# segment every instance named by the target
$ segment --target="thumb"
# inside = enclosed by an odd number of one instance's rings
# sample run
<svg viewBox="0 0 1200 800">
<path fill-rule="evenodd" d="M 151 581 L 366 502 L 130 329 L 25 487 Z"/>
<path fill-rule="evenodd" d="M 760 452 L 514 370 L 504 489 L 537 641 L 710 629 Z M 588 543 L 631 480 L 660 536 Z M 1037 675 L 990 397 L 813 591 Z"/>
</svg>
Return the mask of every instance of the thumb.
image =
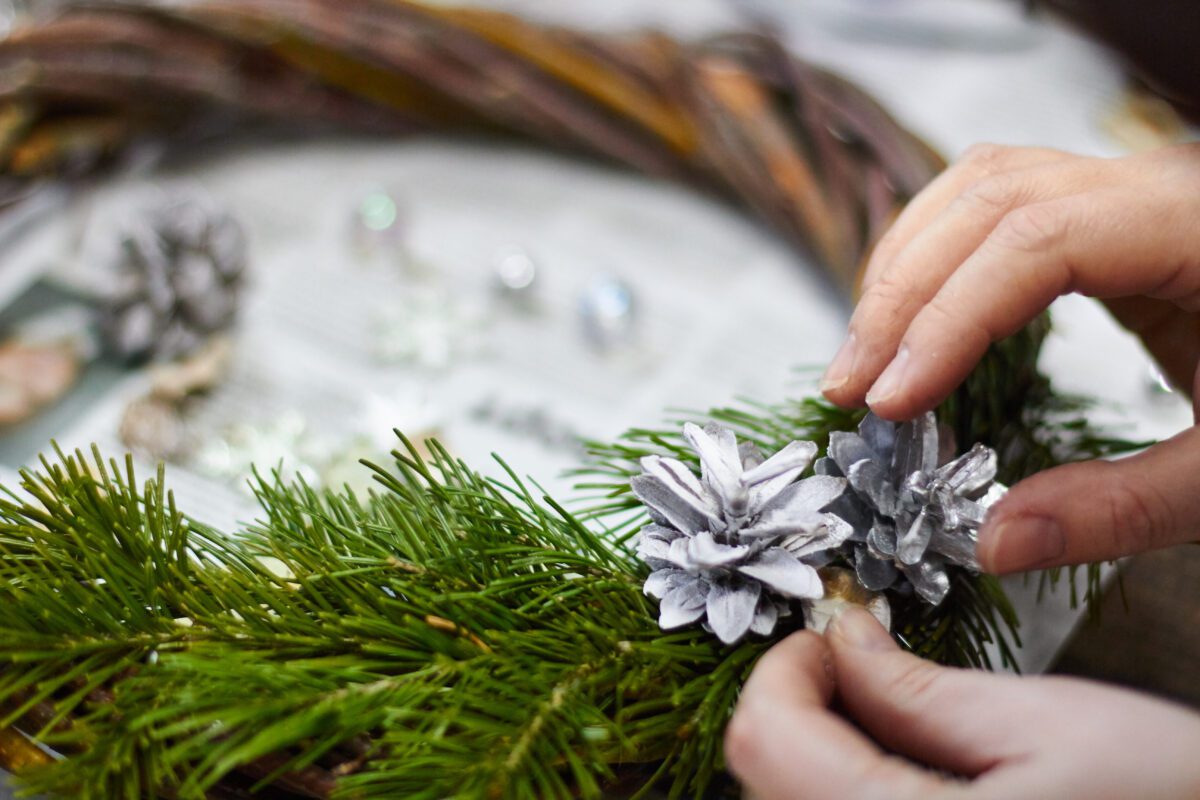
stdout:
<svg viewBox="0 0 1200 800">
<path fill-rule="evenodd" d="M 1197 539 L 1200 534 L 1200 427 L 1193 427 L 1136 455 L 1113 461 L 1093 461 L 1059 467 L 1033 476 L 1017 484 L 990 512 L 979 534 L 977 550 L 981 564 L 988 571 L 1001 574 L 1031 569 L 1107 560 Z"/>
<path fill-rule="evenodd" d="M 1030 695 L 1015 677 L 940 666 L 900 650 L 892 639 L 870 614 L 857 608 L 847 608 L 832 623 L 828 633 L 840 701 L 848 712 L 874 739 L 892 751 L 926 764 L 972 778 L 1011 758 L 1018 757 L 1027 749 L 1025 724 L 1037 716 L 1037 708 L 1031 708 Z"/>
<path fill-rule="evenodd" d="M 882 753 L 876 745 L 827 707 L 834 693 L 834 675 L 827 641 L 810 631 L 800 631 L 777 644 L 761 658 L 743 689 L 726 731 L 724 753 L 727 766 L 741 780 L 747 795 L 766 800 L 831 800 L 848 797 L 886 797 L 890 800 L 929 798 L 944 782 L 923 770 Z"/>
</svg>

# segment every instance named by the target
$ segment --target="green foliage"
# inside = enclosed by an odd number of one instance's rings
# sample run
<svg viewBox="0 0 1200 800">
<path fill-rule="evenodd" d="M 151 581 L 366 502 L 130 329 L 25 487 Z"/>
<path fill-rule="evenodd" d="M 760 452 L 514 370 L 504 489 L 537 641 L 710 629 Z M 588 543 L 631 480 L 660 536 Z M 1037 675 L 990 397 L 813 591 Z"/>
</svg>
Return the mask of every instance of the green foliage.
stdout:
<svg viewBox="0 0 1200 800">
<path fill-rule="evenodd" d="M 572 514 L 510 473 L 506 482 L 484 479 L 434 444 L 427 459 L 406 441 L 389 469 L 376 468 L 379 489 L 364 499 L 258 478 L 262 518 L 247 530 L 225 534 L 190 521 L 157 478 L 139 485 L 131 465 L 60 453 L 0 502 L 0 724 L 13 726 L 66 757 L 26 776 L 28 789 L 82 798 L 243 797 L 263 789 L 271 797 L 541 798 L 598 797 L 606 787 L 663 788 L 672 796 L 702 796 L 721 781 L 721 734 L 745 679 L 770 640 L 726 648 L 700 629 L 664 634 L 641 587 L 647 571 L 625 544 L 646 519 L 627 487 L 640 455 L 664 450 L 692 460 L 675 429 L 632 431 L 616 443 L 597 445 L 584 502 Z M 963 442 L 981 439 L 1000 448 L 1011 480 L 1066 459 L 1111 451 L 1119 444 L 1095 438 L 1067 414 L 1078 407 L 1055 396 L 1031 367 L 1041 333 L 1034 331 L 1001 345 L 941 413 Z M 959 571 L 948 600 L 936 608 L 893 596 L 897 634 L 910 650 L 946 663 L 985 667 L 989 641 L 1007 663 L 1017 621 L 996 581 Z M 852 427 L 859 415 L 811 399 L 714 411 L 709 414 L 770 451 L 797 437 L 826 442 L 830 431 Z M 1004 394 L 1020 383 L 1026 402 Z"/>
<path fill-rule="evenodd" d="M 993 346 L 967 380 L 937 411 L 940 423 L 949 427 L 961 449 L 980 441 L 999 451 L 1000 481 L 1011 484 L 1039 471 L 1068 462 L 1122 452 L 1143 444 L 1103 437 L 1092 431 L 1082 414 L 1088 404 L 1084 400 L 1055 393 L 1046 377 L 1036 370 L 1037 355 L 1049 329 L 1049 318 L 1044 316 L 1018 334 Z M 679 434 L 682 420 L 716 420 L 771 453 L 795 439 L 813 440 L 824 451 L 831 431 L 854 428 L 866 411 L 841 409 L 822 400 L 810 397 L 769 405 L 744 400 L 741 407 L 716 409 L 703 414 L 685 414 L 664 430 L 634 429 L 614 443 L 590 443 L 597 462 L 580 470 L 580 489 L 597 495 L 587 515 L 610 522 L 622 542 L 635 536 L 641 520 L 638 502 L 629 491 L 629 478 L 639 471 L 638 459 L 652 453 L 668 453 L 697 467 L 697 458 Z M 906 647 L 923 656 L 949 665 L 991 668 L 990 644 L 1004 666 L 1016 667 L 1012 647 L 1019 644 L 1016 614 L 995 577 L 956 571 L 949 596 L 941 605 L 932 608 L 915 598 L 889 593 L 897 636 Z M 1099 565 L 1046 572 L 1047 585 L 1053 586 L 1064 572 L 1070 575 L 1071 601 L 1076 602 L 1075 569 L 1086 569 L 1084 600 L 1090 605 L 1100 592 Z"/>
<path fill-rule="evenodd" d="M 0 505 L 0 699 L 6 720 L 71 757 L 28 778 L 30 788 L 82 798 L 197 797 L 226 784 L 283 786 L 301 796 L 390 797 L 594 797 L 628 765 L 663 766 L 676 794 L 699 794 L 720 767 L 720 734 L 742 681 L 766 643 L 726 650 L 700 630 L 664 635 L 642 590 L 643 567 L 560 507 L 534 497 L 515 476 L 506 486 L 481 478 L 436 448 L 429 464 L 410 448 L 378 474 L 382 490 L 365 501 L 260 479 L 263 520 L 235 537 L 225 536 L 190 522 L 177 511 L 160 478 L 139 487 L 130 467 L 65 455 L 24 479 L 32 500 L 12 496 Z"/>
</svg>

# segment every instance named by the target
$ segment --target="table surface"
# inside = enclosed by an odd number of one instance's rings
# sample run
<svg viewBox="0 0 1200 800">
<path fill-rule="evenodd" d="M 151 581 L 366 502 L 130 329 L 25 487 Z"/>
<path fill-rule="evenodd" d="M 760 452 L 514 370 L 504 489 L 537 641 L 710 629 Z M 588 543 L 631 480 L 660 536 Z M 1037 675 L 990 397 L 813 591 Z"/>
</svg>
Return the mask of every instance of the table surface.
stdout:
<svg viewBox="0 0 1200 800">
<path fill-rule="evenodd" d="M 1200 545 L 1186 545 L 1132 558 L 1121 567 L 1121 581 L 1124 591 L 1114 581 L 1100 605 L 1098 618 L 1083 621 L 1058 657 L 1051 672 L 1088 677 L 1145 691 L 1200 709 Z"/>
</svg>

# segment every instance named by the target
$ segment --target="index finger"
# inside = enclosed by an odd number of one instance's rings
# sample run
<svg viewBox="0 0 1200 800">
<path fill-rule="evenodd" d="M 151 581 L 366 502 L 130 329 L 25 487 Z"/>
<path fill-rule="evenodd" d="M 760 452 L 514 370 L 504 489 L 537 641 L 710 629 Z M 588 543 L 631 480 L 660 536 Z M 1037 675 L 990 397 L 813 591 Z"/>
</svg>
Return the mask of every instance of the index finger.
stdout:
<svg viewBox="0 0 1200 800">
<path fill-rule="evenodd" d="M 1194 227 L 1200 202 L 1164 180 L 1134 193 L 1122 190 L 1102 190 L 1022 207 L 1006 216 L 979 249 L 969 257 L 913 319 L 895 348 L 896 356 L 867 393 L 867 402 L 876 413 L 888 419 L 907 419 L 935 406 L 963 380 L 990 343 L 1016 332 L 1061 295 L 1073 292 L 1104 298 L 1139 294 L 1170 301 L 1189 313 L 1200 310 L 1200 239 Z"/>
<path fill-rule="evenodd" d="M 997 174 L 1039 166 L 1068 159 L 1070 155 L 1062 151 L 1046 148 L 1024 147 L 1008 147 L 992 144 L 977 144 L 968 149 L 959 160 L 942 172 L 911 200 L 873 250 L 859 286 L 860 295 L 870 287 L 890 265 L 897 255 L 957 197 L 972 184 Z"/>
<path fill-rule="evenodd" d="M 886 797 L 901 800 L 927 797 L 941 783 L 933 776 L 899 758 L 887 755 L 866 737 L 827 708 L 834 690 L 829 648 L 821 637 L 810 631 L 802 631 L 782 641 L 761 658 L 743 691 L 736 711 L 726 731 L 725 754 L 728 767 L 758 800 L 839 800 L 846 797 Z"/>
</svg>

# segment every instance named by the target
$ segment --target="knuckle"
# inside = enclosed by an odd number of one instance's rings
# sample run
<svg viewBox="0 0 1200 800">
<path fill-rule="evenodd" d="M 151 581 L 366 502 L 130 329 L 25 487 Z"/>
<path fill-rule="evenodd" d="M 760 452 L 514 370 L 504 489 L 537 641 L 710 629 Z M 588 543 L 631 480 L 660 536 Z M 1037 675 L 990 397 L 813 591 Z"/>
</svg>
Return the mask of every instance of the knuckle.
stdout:
<svg viewBox="0 0 1200 800">
<path fill-rule="evenodd" d="M 874 319 L 879 315 L 894 315 L 913 301 L 915 289 L 910 282 L 898 276 L 896 270 L 890 270 L 881 274 L 862 299 L 862 303 L 869 306 L 871 313 L 868 318 Z"/>
<path fill-rule="evenodd" d="M 964 153 L 960 161 L 982 175 L 994 174 L 1006 163 L 1013 148 L 992 143 L 977 143 L 970 146 Z"/>
<path fill-rule="evenodd" d="M 921 661 L 908 664 L 900 671 L 885 682 L 887 696 L 892 697 L 906 714 L 920 714 L 935 704 L 941 683 L 941 668 Z"/>
<path fill-rule="evenodd" d="M 1066 233 L 1066 217 L 1055 204 L 1035 204 L 1020 207 L 1006 214 L 990 237 L 994 243 L 1006 248 L 1027 251 L 1040 251 L 1052 248 L 1059 243 Z"/>
<path fill-rule="evenodd" d="M 860 300 L 852 317 L 850 328 L 859 339 L 888 336 L 889 332 L 902 331 L 912 317 L 912 308 L 917 301 L 914 288 L 899 280 L 891 272 L 882 274 L 870 287 Z"/>
<path fill-rule="evenodd" d="M 875 246 L 872 255 L 872 260 L 882 264 L 888 263 L 899 253 L 902 242 L 899 230 L 893 225 L 880 237 Z"/>
<path fill-rule="evenodd" d="M 943 292 L 935 296 L 923 309 L 920 319 L 914 323 L 911 336 L 926 341 L 933 339 L 941 341 L 948 341 L 950 337 L 959 342 L 965 342 L 976 347 L 985 346 L 995 338 L 992 333 L 985 325 L 980 316 L 964 314 L 963 307 Z"/>
<path fill-rule="evenodd" d="M 1165 546 L 1170 543 L 1171 535 L 1175 528 L 1171 507 L 1154 484 L 1147 479 L 1135 476 L 1122 476 L 1115 479 L 1106 495 L 1109 527 L 1113 541 L 1113 552 L 1120 554 L 1132 554 Z"/>
<path fill-rule="evenodd" d="M 956 200 L 956 204 L 969 211 L 993 214 L 1006 211 L 1016 204 L 1022 193 L 1018 180 L 1011 175 L 994 175 L 980 179 L 969 185 Z"/>
</svg>

